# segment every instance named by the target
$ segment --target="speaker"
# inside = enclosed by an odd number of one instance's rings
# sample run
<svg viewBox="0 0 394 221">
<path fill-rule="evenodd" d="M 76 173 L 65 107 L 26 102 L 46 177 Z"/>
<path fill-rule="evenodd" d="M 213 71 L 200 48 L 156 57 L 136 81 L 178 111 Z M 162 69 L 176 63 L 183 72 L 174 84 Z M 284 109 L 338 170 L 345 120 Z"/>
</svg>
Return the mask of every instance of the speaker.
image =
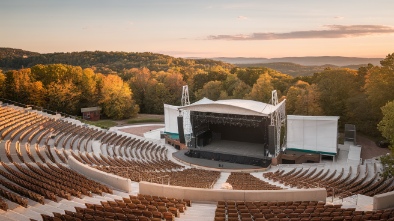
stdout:
<svg viewBox="0 0 394 221">
<path fill-rule="evenodd" d="M 268 149 L 270 154 L 273 155 L 275 154 L 276 141 L 275 126 L 271 125 L 269 125 L 268 128 Z"/>
<path fill-rule="evenodd" d="M 191 138 L 190 147 L 192 148 L 196 148 L 196 138 L 194 137 Z"/>
<path fill-rule="evenodd" d="M 178 129 L 179 139 L 180 143 L 186 144 L 185 143 L 184 129 L 183 126 L 183 116 L 179 116 L 177 117 Z"/>
</svg>

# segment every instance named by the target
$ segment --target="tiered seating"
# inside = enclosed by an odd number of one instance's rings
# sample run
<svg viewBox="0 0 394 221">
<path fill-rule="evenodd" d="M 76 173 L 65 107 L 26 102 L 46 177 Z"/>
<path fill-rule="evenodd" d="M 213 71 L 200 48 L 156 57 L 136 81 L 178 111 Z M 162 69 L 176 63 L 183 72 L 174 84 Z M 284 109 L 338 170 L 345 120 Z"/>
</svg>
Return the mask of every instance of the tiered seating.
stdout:
<svg viewBox="0 0 394 221">
<path fill-rule="evenodd" d="M 246 173 L 232 172 L 228 178 L 226 182 L 232 185 L 233 190 L 278 190 L 282 189 L 282 188 L 261 180 L 256 177 L 255 177 L 249 173 Z"/>
<path fill-rule="evenodd" d="M 68 211 L 66 209 L 65 214 L 55 213 L 53 217 L 43 214 L 41 215 L 44 221 L 49 220 L 68 220 L 108 220 L 143 221 L 162 221 L 163 219 L 167 221 L 174 221 L 176 217 L 180 217 L 180 213 L 184 212 L 186 208 L 191 206 L 190 200 L 176 199 L 163 197 L 143 195 L 136 196 L 131 196 L 128 198 L 123 198 L 122 200 L 106 201 L 101 201 L 101 204 L 95 204 L 85 203 L 86 207 L 87 208 L 75 207 L 76 212 Z"/>
<path fill-rule="evenodd" d="M 377 194 L 393 191 L 394 190 L 394 186 L 391 186 L 392 182 L 393 182 L 394 178 L 390 178 L 381 185 L 374 190 L 370 190 L 369 192 L 364 193 L 364 195 L 371 196 L 373 196 Z"/>
<path fill-rule="evenodd" d="M 9 191 L 5 189 L 0 187 L 0 196 L 1 196 L 7 199 L 20 205 L 24 207 L 28 207 L 27 206 L 28 201 L 25 199 L 16 194 Z"/>
<path fill-rule="evenodd" d="M 356 175 L 351 178 L 352 174 L 352 167 L 349 167 L 349 171 L 345 178 L 344 176 L 344 168 L 341 169 L 341 173 L 336 176 L 336 171 L 329 173 L 329 170 L 323 173 L 323 169 L 316 173 L 317 169 L 316 168 L 311 172 L 308 173 L 308 169 L 301 169 L 297 171 L 295 167 L 290 171 L 286 173 L 282 170 L 278 170 L 274 172 L 263 173 L 264 178 L 292 187 L 301 188 L 311 188 L 322 187 L 326 188 L 328 196 L 337 195 L 341 198 L 356 194 L 364 194 L 368 193 L 369 197 L 383 192 L 390 187 L 392 180 L 386 182 L 384 179 L 378 179 L 378 173 L 375 173 L 374 177 L 367 180 L 368 174 L 368 163 L 365 168 L 366 170 L 364 176 L 360 178 L 360 165 L 358 166 Z"/>
<path fill-rule="evenodd" d="M 8 209 L 8 205 L 0 196 L 0 209 L 3 210 L 7 210 Z"/>
<path fill-rule="evenodd" d="M 4 117 L 0 123 L 2 131 L 0 136 L 5 139 L 4 148 L 6 157 L 10 163 L 8 164 L 2 158 L 0 168 L 0 196 L 3 197 L 24 207 L 28 207 L 28 198 L 41 204 L 45 204 L 45 198 L 54 201 L 58 201 L 58 197 L 68 199 L 72 196 L 79 197 L 83 195 L 91 196 L 92 193 L 101 194 L 104 192 L 112 193 L 112 190 L 105 186 L 89 179 L 61 165 L 43 164 L 39 162 L 48 162 L 48 158 L 53 162 L 57 162 L 49 150 L 48 142 L 50 134 L 56 129 L 60 129 L 70 125 L 61 121 L 56 121 L 33 112 L 5 107 L 0 107 L 0 115 Z M 1 199 L 0 204 L 0 209 L 7 209 L 8 205 Z M 40 147 L 41 142 L 45 141 L 45 146 Z M 31 145 L 34 146 L 35 151 L 31 152 Z M 5 115 L 5 113 L 12 114 L 13 115 Z M 4 109 L 11 109 L 5 112 Z"/>
<path fill-rule="evenodd" d="M 214 221 L 285 221 L 293 221 L 308 220 L 312 221 L 351 220 L 394 220 L 394 210 L 365 211 L 356 211 L 355 208 L 341 208 L 341 205 L 327 205 L 323 202 L 311 201 L 300 201 L 278 202 L 266 202 L 256 201 L 252 202 L 236 201 L 218 201 Z"/>
</svg>

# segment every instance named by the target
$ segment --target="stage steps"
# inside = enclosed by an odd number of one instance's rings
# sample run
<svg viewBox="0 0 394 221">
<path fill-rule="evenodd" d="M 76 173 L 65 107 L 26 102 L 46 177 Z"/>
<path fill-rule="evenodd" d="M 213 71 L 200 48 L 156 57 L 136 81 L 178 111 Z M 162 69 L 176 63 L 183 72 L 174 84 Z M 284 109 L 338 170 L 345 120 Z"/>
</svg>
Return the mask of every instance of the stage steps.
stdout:
<svg viewBox="0 0 394 221">
<path fill-rule="evenodd" d="M 226 182 L 228 178 L 231 173 L 229 172 L 221 172 L 220 176 L 216 183 L 214 184 L 213 189 L 221 189 L 222 185 L 222 184 L 226 183 Z"/>
</svg>

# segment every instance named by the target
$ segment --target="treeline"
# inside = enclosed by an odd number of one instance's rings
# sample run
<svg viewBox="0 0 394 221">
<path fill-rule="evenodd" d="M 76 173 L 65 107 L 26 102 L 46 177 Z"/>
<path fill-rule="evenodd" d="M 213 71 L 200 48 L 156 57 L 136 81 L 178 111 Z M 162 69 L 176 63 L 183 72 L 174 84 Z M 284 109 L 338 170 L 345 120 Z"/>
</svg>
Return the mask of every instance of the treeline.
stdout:
<svg viewBox="0 0 394 221">
<path fill-rule="evenodd" d="M 10 70 L 0 67 L 4 71 L 0 75 L 1 97 L 23 103 L 41 106 L 47 109 L 58 110 L 77 115 L 82 107 L 101 106 L 105 115 L 110 118 L 119 119 L 134 116 L 137 112 L 146 113 L 163 114 L 163 103 L 175 105 L 180 105 L 182 85 L 189 85 L 191 102 L 196 101 L 204 97 L 214 100 L 223 99 L 249 99 L 269 103 L 271 98 L 271 91 L 277 89 L 280 99 L 287 99 L 286 109 L 287 114 L 308 115 L 323 115 L 340 116 L 340 124 L 348 123 L 355 124 L 358 130 L 371 135 L 379 136 L 377 125 L 383 118 L 381 108 L 394 99 L 394 54 L 390 54 L 381 62 L 381 66 L 368 65 L 355 70 L 343 68 L 337 69 L 332 69 L 328 67 L 324 70 L 309 76 L 292 77 L 272 69 L 263 67 L 238 67 L 226 63 L 207 60 L 195 60 L 175 58 L 168 56 L 149 53 L 87 52 L 78 53 L 61 53 L 48 56 L 57 59 L 46 62 L 61 61 L 74 64 L 38 64 L 21 69 Z M 100 71 L 106 66 L 110 71 Z M 23 53 L 18 52 L 14 59 Z M 31 57 L 49 55 L 32 55 Z"/>
<path fill-rule="evenodd" d="M 328 68 L 333 69 L 340 69 L 347 68 L 356 70 L 361 67 L 365 66 L 367 66 L 362 64 L 358 65 L 354 65 L 338 66 L 329 64 L 323 65 L 317 66 L 319 65 L 307 65 L 309 66 L 288 62 L 276 62 L 272 63 L 267 63 L 245 64 L 240 64 L 237 66 L 242 67 L 265 67 L 273 69 L 289 75 L 294 77 L 303 76 L 312 76 L 314 73 L 321 72 Z"/>
<path fill-rule="evenodd" d="M 41 54 L 18 49 L 6 48 L 0 48 L 0 68 L 4 70 L 9 70 L 33 67 L 38 64 L 66 64 L 75 66 L 79 66 L 83 68 L 92 68 L 94 71 L 105 74 L 114 74 L 123 72 L 125 70 L 133 68 L 141 68 L 145 67 L 152 71 L 167 71 L 168 69 L 184 67 L 202 68 L 203 69 L 219 65 L 226 68 L 231 68 L 233 65 L 219 61 L 217 61 L 206 59 L 188 59 L 171 57 L 171 56 L 147 52 L 140 53 L 126 52 L 112 52 L 96 51 L 92 52 L 88 51 L 81 52 L 61 53 L 53 53 Z"/>
<path fill-rule="evenodd" d="M 122 80 L 119 76 L 113 74 L 105 75 L 95 72 L 89 68 L 83 69 L 78 66 L 74 66 L 59 64 L 52 64 L 50 65 L 38 65 L 28 68 L 8 71 L 4 73 L 0 72 L 0 97 L 22 103 L 36 106 L 53 111 L 65 112 L 66 114 L 76 115 L 80 114 L 80 108 L 95 106 L 101 106 L 103 110 L 103 114 L 110 118 L 119 119 L 135 116 L 139 110 L 138 106 L 133 99 L 133 95 L 129 85 Z"/>
</svg>

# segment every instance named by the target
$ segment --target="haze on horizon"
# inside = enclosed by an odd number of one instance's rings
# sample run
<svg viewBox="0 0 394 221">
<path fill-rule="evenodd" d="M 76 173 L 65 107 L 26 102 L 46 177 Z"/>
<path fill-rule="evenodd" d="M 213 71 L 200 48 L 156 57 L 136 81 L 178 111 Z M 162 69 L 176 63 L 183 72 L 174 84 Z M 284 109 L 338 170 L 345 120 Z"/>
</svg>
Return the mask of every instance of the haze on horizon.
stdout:
<svg viewBox="0 0 394 221">
<path fill-rule="evenodd" d="M 179 57 L 260 57 L 271 58 L 276 57 L 327 56 L 372 57 L 380 58 L 394 52 L 394 19 L 392 12 L 394 1 L 386 0 L 311 1 L 306 0 L 294 1 L 289 0 L 277 1 L 258 0 L 232 1 L 221 0 L 215 1 L 166 0 L 168 1 L 150 0 L 145 1 L 127 0 L 106 1 L 102 0 L 63 1 L 57 0 L 1 0 L 0 5 L 0 47 L 10 47 L 42 53 L 84 51 L 97 51 L 153 52 Z"/>
</svg>

